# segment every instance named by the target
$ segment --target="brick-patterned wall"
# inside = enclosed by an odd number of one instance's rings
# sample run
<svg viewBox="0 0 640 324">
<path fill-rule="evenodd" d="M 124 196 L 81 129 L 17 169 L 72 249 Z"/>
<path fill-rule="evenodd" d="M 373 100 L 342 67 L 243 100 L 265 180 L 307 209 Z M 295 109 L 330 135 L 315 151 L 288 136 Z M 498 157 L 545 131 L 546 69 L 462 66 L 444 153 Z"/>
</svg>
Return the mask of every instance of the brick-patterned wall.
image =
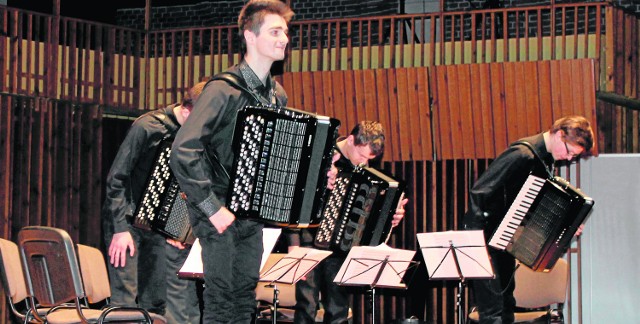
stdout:
<svg viewBox="0 0 640 324">
<path fill-rule="evenodd" d="M 548 5 L 552 2 L 549 0 L 445 0 L 445 11 L 462 11 L 474 9 L 482 9 L 488 7 L 493 7 L 498 6 L 507 8 L 512 7 L 520 7 L 542 5 Z M 614 0 L 615 4 L 621 7 L 626 8 L 637 13 L 640 13 L 640 1 L 636 0 Z M 556 4 L 583 2 L 603 2 L 603 0 L 555 0 Z"/>
<path fill-rule="evenodd" d="M 203 2 L 191 5 L 156 7 L 152 7 L 152 22 L 150 28 L 153 30 L 177 28 L 190 27 L 198 27 L 218 25 L 228 25 L 235 24 L 237 20 L 237 15 L 245 2 L 241 0 L 219 0 L 215 2 Z M 144 16 L 145 12 L 144 8 L 131 8 L 127 9 L 118 9 L 116 16 L 117 26 L 129 27 L 139 29 L 144 29 Z"/>
<path fill-rule="evenodd" d="M 191 5 L 152 8 L 152 30 L 166 29 L 186 27 L 195 27 L 229 25 L 235 24 L 238 13 L 245 2 L 244 0 L 219 0 L 214 2 L 203 2 Z M 301 0 L 291 0 L 292 8 L 296 13 L 295 20 L 310 20 L 334 18 L 358 17 L 382 15 L 398 14 L 399 3 L 404 0 L 319 0 L 315 1 Z M 463 11 L 497 6 L 504 7 L 519 7 L 551 4 L 551 0 L 445 0 L 445 11 Z M 117 25 L 139 29 L 144 29 L 144 8 L 134 8 L 132 9 L 118 9 L 116 16 Z M 640 14 L 640 1 L 634 0 L 614 0 L 617 5 Z M 556 4 L 575 2 L 598 2 L 602 0 L 555 0 Z"/>
<path fill-rule="evenodd" d="M 191 5 L 152 8 L 152 20 L 151 29 L 155 30 L 175 28 L 231 25 L 236 23 L 237 15 L 246 1 L 240 0 L 220 0 L 213 2 L 203 2 Z M 342 0 L 322 0 L 312 1 L 292 0 L 292 8 L 296 14 L 294 20 L 312 20 L 334 18 L 357 17 L 398 14 L 398 0 L 372 0 L 364 1 Z M 144 8 L 134 8 L 132 9 L 119 9 L 116 16 L 117 25 L 131 28 L 144 29 Z"/>
</svg>

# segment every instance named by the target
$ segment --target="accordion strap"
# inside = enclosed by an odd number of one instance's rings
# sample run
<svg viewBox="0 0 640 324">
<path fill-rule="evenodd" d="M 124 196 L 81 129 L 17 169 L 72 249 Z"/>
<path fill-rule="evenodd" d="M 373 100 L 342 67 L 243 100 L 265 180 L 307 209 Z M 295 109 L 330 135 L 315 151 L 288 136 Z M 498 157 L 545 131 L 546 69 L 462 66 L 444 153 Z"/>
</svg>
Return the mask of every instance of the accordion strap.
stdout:
<svg viewBox="0 0 640 324">
<path fill-rule="evenodd" d="M 545 169 L 547 172 L 550 179 L 554 178 L 552 169 L 553 165 L 550 169 L 549 167 L 546 163 L 540 156 L 538 152 L 532 144 L 526 141 L 522 140 L 521 140 L 512 144 L 511 146 L 520 145 L 522 145 L 530 149 L 538 160 L 543 164 Z"/>
<path fill-rule="evenodd" d="M 249 89 L 245 81 L 234 74 L 225 71 L 215 75 L 207 82 L 210 82 L 216 80 L 221 80 L 226 82 L 230 85 L 238 89 L 243 91 L 253 97 L 255 101 L 266 105 L 270 104 L 266 99 L 258 95 Z"/>
<path fill-rule="evenodd" d="M 177 132 L 179 128 L 179 126 L 169 120 L 167 120 L 168 118 L 167 114 L 165 113 L 165 109 L 161 109 L 159 110 L 155 110 L 151 115 L 151 117 L 155 118 L 157 120 L 167 129 L 167 133 L 163 138 L 163 140 L 172 139 L 175 135 Z"/>
</svg>

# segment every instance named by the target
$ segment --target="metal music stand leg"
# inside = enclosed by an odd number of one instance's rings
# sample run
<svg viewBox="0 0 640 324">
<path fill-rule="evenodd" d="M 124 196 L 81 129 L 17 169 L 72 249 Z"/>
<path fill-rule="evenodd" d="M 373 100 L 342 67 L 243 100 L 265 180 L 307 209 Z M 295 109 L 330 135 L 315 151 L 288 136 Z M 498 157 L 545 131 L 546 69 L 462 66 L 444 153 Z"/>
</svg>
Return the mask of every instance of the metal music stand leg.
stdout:
<svg viewBox="0 0 640 324">
<path fill-rule="evenodd" d="M 264 286 L 268 288 L 273 288 L 273 299 L 272 318 L 272 324 L 276 324 L 277 322 L 277 307 L 279 302 L 278 297 L 279 291 L 276 284 L 275 283 L 271 283 L 271 284 Z"/>
<path fill-rule="evenodd" d="M 369 299 L 370 297 L 371 309 L 371 323 L 373 324 L 377 324 L 376 320 L 375 297 L 375 289 L 373 286 L 371 289 L 367 291 L 368 295 Z"/>
<path fill-rule="evenodd" d="M 463 303 L 464 291 L 466 284 L 464 280 L 465 279 L 461 279 L 458 284 L 458 289 L 456 305 L 457 305 L 458 319 L 458 324 L 464 324 L 466 319 L 465 317 Z"/>
</svg>

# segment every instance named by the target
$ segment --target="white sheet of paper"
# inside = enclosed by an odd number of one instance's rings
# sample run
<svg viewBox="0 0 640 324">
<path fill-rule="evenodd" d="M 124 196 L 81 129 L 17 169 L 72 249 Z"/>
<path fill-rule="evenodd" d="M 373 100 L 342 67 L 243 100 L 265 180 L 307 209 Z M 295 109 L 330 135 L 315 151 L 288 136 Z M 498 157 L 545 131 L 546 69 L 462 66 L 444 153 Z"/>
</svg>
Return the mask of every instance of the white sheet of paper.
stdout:
<svg viewBox="0 0 640 324">
<path fill-rule="evenodd" d="M 461 272 L 463 277 L 469 279 L 492 278 L 493 272 L 487 251 L 483 231 L 477 230 L 475 231 L 449 231 L 417 234 L 418 243 L 422 252 L 430 279 L 460 279 L 451 248 L 452 244 L 455 249 Z"/>
<path fill-rule="evenodd" d="M 315 266 L 332 253 L 331 251 L 321 250 L 311 248 L 301 247 L 297 246 L 270 268 L 262 270 L 260 281 L 293 284 L 297 282 L 302 277 L 312 270 Z"/>
<path fill-rule="evenodd" d="M 193 278 L 203 278 L 203 266 L 201 256 L 202 247 L 201 246 L 198 239 L 196 239 L 185 262 L 178 273 L 180 277 Z M 281 228 L 263 228 L 263 252 L 261 264 L 261 269 L 263 268 L 281 233 Z"/>
<path fill-rule="evenodd" d="M 395 249 L 384 244 L 375 247 L 369 246 L 358 246 L 351 249 L 345 261 L 333 281 L 343 285 L 372 285 L 378 287 L 405 288 L 402 278 L 405 272 L 410 265 L 415 254 L 415 251 L 409 250 Z"/>
</svg>

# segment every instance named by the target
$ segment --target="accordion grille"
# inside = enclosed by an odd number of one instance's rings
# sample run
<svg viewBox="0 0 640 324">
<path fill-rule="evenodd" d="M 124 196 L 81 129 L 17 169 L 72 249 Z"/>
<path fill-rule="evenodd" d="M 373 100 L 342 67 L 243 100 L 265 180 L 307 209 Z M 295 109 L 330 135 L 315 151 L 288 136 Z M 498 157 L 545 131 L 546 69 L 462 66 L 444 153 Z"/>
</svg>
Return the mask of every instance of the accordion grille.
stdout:
<svg viewBox="0 0 640 324">
<path fill-rule="evenodd" d="M 554 235 L 557 224 L 562 222 L 570 207 L 570 201 L 566 195 L 561 195 L 559 191 L 547 190 L 540 200 L 535 211 L 529 219 L 526 225 L 528 230 L 520 232 L 518 238 L 518 243 L 513 245 L 511 252 L 518 255 L 518 259 L 526 264 L 533 264 L 542 250 L 545 243 L 548 239 Z"/>
<path fill-rule="evenodd" d="M 232 185 L 232 194 L 229 206 L 232 211 L 245 210 L 258 211 L 262 219 L 278 222 L 288 222 L 291 217 L 292 206 L 297 180 L 298 170 L 304 144 L 304 135 L 306 131 L 306 123 L 283 119 L 274 120 L 267 120 L 262 116 L 250 114 L 245 117 L 241 145 L 240 143 L 239 158 L 235 172 L 236 176 Z"/>
<path fill-rule="evenodd" d="M 335 229 L 337 234 L 334 244 L 338 244 L 344 232 L 344 228 L 346 223 L 348 214 L 344 214 L 344 217 L 341 217 L 343 206 L 344 203 L 349 204 L 353 202 L 353 198 L 349 199 L 342 199 L 347 196 L 347 191 L 349 187 L 349 179 L 346 177 L 338 177 L 335 182 L 333 191 L 324 209 L 324 217 L 317 231 L 315 240 L 317 247 L 329 248 Z"/>
<path fill-rule="evenodd" d="M 164 194 L 167 189 L 168 180 L 172 177 L 172 174 L 169 165 L 170 146 L 166 145 L 159 148 L 161 150 L 150 174 L 146 189 L 140 202 L 138 207 L 138 211 L 135 220 L 137 225 L 141 227 L 149 227 L 156 217 L 157 211 L 162 205 L 164 198 Z"/>
</svg>

